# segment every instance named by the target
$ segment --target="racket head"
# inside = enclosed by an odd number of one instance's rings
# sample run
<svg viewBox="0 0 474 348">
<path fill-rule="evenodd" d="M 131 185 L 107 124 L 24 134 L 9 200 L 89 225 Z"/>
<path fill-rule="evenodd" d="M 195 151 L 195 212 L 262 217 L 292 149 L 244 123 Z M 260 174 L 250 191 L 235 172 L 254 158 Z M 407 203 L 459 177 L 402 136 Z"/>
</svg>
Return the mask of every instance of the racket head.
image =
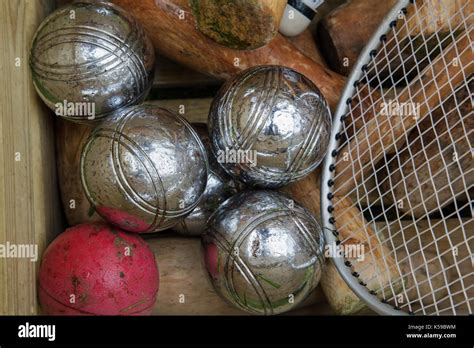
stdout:
<svg viewBox="0 0 474 348">
<path fill-rule="evenodd" d="M 340 198 L 349 198 L 348 193 L 341 194 L 338 199 L 338 187 L 333 186 L 336 181 L 341 158 L 341 153 L 364 128 L 355 128 L 356 121 L 349 116 L 356 108 L 352 105 L 354 97 L 366 85 L 369 90 L 378 92 L 380 96 L 375 102 L 390 102 L 393 93 L 408 86 L 418 76 L 386 77 L 384 82 L 380 77 L 373 78 L 380 72 L 381 53 L 386 52 L 391 39 L 395 41 L 397 28 L 412 27 L 407 33 L 417 29 L 421 32 L 414 38 L 406 36 L 401 38 L 408 40 L 403 47 L 412 47 L 416 37 L 424 39 L 422 22 L 431 18 L 418 18 L 419 23 L 410 23 L 421 10 L 427 13 L 436 15 L 436 8 L 422 8 L 433 5 L 435 1 L 424 1 L 400 0 L 387 15 L 362 52 L 349 77 L 334 115 L 333 124 L 327 155 L 322 168 L 321 185 L 321 218 L 327 244 L 343 246 L 351 238 L 358 239 L 364 231 L 365 237 L 362 241 L 368 249 L 371 266 L 364 265 L 364 270 L 375 269 L 373 279 L 364 278 L 364 272 L 359 272 L 357 261 L 352 257 L 331 257 L 332 261 L 347 284 L 372 310 L 384 315 L 425 314 L 472 314 L 474 302 L 474 273 L 466 265 L 472 258 L 472 250 L 470 246 L 474 240 L 474 224 L 458 217 L 459 223 L 454 232 L 460 235 L 461 243 L 468 256 L 454 261 L 454 265 L 447 266 L 441 259 L 450 250 L 439 250 L 437 244 L 438 236 L 429 237 L 427 243 L 435 249 L 435 257 L 427 257 L 423 242 L 435 219 L 429 215 L 433 210 L 427 211 L 424 217 L 409 216 L 405 213 L 398 212 L 407 222 L 392 229 L 393 225 L 388 220 L 385 227 L 380 227 L 369 207 L 381 202 L 389 194 L 393 194 L 390 190 L 383 192 L 377 189 L 379 198 L 370 195 L 365 188 L 370 178 L 380 181 L 376 176 L 381 174 L 379 167 L 372 166 L 374 170 L 356 181 L 356 188 L 351 191 L 358 199 L 353 203 L 351 208 L 357 208 L 360 214 L 357 218 L 366 221 L 361 231 L 354 231 L 353 235 L 341 236 L 336 213 Z M 456 12 L 453 17 L 443 19 L 448 21 L 449 33 L 442 39 L 437 33 L 429 36 L 441 52 L 450 44 L 443 43 L 447 36 L 457 41 L 463 30 L 468 37 L 472 48 L 472 12 L 467 17 Z M 455 93 L 461 88 L 466 88 L 472 101 L 472 91 L 468 82 L 472 82 L 472 76 L 466 76 L 460 87 L 452 86 L 450 94 L 440 99 L 455 98 Z M 473 185 L 464 179 L 468 175 L 474 175 L 473 170 L 461 174 L 464 181 L 464 192 L 472 210 L 472 195 Z M 417 236 L 410 235 L 409 240 L 402 238 L 403 242 L 398 241 L 404 235 L 410 222 L 414 225 Z M 412 250 L 407 248 L 413 238 L 421 240 L 419 247 Z M 434 260 L 441 264 L 441 272 L 432 271 L 430 262 Z M 431 59 L 428 54 L 426 58 L 408 57 L 416 64 L 425 59 L 431 64 Z M 427 275 L 422 284 L 417 284 L 419 271 L 424 271 Z M 375 251 L 372 241 L 386 247 L 387 253 L 379 248 Z M 428 222 L 428 227 L 421 231 L 417 227 L 423 220 Z M 466 139 L 472 138 L 472 129 L 463 129 Z M 468 114 L 457 116 L 463 121 L 472 116 L 472 107 Z M 386 214 L 384 209 L 397 209 L 395 201 L 395 206 L 388 207 L 382 203 L 382 214 Z M 393 149 L 402 146 L 398 138 L 393 143 Z M 365 127 L 364 114 L 360 114 L 358 120 Z M 377 252 L 383 256 L 378 262 L 372 252 Z M 454 268 L 455 274 L 446 278 L 446 272 Z M 412 266 L 412 259 L 416 256 L 420 265 Z M 465 11 L 464 2 L 457 2 L 460 6 L 458 11 Z M 419 139 L 423 152 L 426 147 L 420 134 Z M 455 270 L 461 262 L 466 271 Z M 454 18 L 462 18 L 461 23 L 449 22 Z M 432 284 L 435 279 L 442 285 L 438 288 Z M 453 232 L 446 232 L 446 239 L 451 239 Z M 392 83 L 392 87 L 381 86 L 387 81 Z M 387 264 L 385 259 L 394 259 L 394 264 Z M 387 65 L 397 60 L 386 58 Z M 367 230 L 373 230 L 374 236 L 368 235 Z M 360 201 L 366 201 L 366 208 L 362 207 Z M 457 208 L 467 210 L 465 205 L 458 207 Z M 446 217 L 441 212 L 441 221 Z M 447 291 L 446 296 L 438 293 Z M 407 132 L 405 142 L 409 141 Z M 386 283 L 387 273 L 390 280 Z M 406 74 L 405 66 L 401 70 Z M 349 158 L 350 162 L 357 158 Z M 395 158 L 400 154 L 395 152 Z M 428 117 L 433 116 L 430 111 Z M 443 207 L 436 207 L 441 211 Z"/>
</svg>

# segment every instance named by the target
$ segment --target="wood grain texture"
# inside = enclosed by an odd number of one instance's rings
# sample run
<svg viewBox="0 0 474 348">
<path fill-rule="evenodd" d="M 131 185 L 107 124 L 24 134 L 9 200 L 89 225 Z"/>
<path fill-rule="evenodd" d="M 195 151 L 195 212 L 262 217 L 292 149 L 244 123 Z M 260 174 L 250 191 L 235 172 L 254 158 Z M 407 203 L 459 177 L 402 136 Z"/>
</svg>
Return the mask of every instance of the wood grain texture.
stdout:
<svg viewBox="0 0 474 348">
<path fill-rule="evenodd" d="M 418 238 L 412 238 L 420 232 L 425 247 L 423 251 L 428 260 L 437 255 L 437 250 L 450 250 L 452 245 L 457 246 L 457 260 L 465 260 L 457 264 L 461 273 L 467 276 L 471 271 L 471 275 L 464 278 L 465 284 L 471 284 L 474 279 L 470 258 L 468 243 L 472 244 L 473 238 L 472 234 L 467 241 L 462 237 L 461 226 L 467 231 L 474 231 L 474 219 L 464 219 L 460 221 L 456 219 L 448 219 L 446 220 L 433 220 L 429 222 L 425 220 L 418 220 L 416 224 L 411 221 L 404 220 L 391 222 L 389 226 L 384 222 L 375 222 L 376 230 L 387 233 L 387 228 L 390 228 L 390 234 L 396 236 L 393 240 L 395 245 L 402 245 L 403 239 L 412 241 L 405 247 L 400 247 L 397 251 L 397 258 L 402 259 L 407 257 L 407 249 L 414 270 L 423 262 L 420 256 Z M 335 314 L 340 315 L 349 315 L 374 314 L 363 301 L 354 294 L 340 276 L 336 268 L 332 263 L 328 262 L 321 282 L 321 286 Z M 424 303 L 430 298 L 431 288 L 425 283 L 418 286 L 420 295 L 416 292 L 415 283 L 421 284 L 426 278 L 422 269 L 411 273 L 407 267 L 407 261 L 403 261 L 401 266 L 405 275 L 405 289 L 409 289 L 406 294 L 399 288 L 400 294 L 407 295 L 412 301 L 420 296 L 425 296 Z M 451 293 L 455 293 L 454 301 L 458 303 L 465 301 L 464 293 L 460 291 L 461 285 L 459 280 L 455 280 L 457 275 L 456 270 L 453 266 L 455 261 L 453 252 L 447 252 L 442 257 L 445 267 L 449 269 L 447 273 L 451 282 L 450 289 Z M 445 310 L 444 314 L 453 314 L 446 308 L 450 308 L 450 301 L 440 301 L 439 310 Z M 431 274 L 435 274 L 441 270 L 436 263 L 430 263 Z M 465 303 L 458 307 L 459 313 L 469 314 Z M 446 296 L 445 292 L 441 291 L 436 294 L 437 299 Z M 469 298 L 473 297 L 474 288 L 467 290 Z M 415 310 L 421 307 L 415 303 L 411 309 Z M 431 281 L 434 287 L 439 277 Z M 450 231 L 450 237 L 446 237 L 446 231 Z"/>
<path fill-rule="evenodd" d="M 287 66 L 303 74 L 315 83 L 322 92 L 331 107 L 335 108 L 345 81 L 343 77 L 325 68 L 300 52 L 290 41 L 279 34 L 265 46 L 259 49 L 250 51 L 239 51 L 217 44 L 205 36 L 196 29 L 193 17 L 187 5 L 168 0 L 145 0 L 138 2 L 130 0 L 114 0 L 113 2 L 121 6 L 131 13 L 144 27 L 155 47 L 160 53 L 172 60 L 199 71 L 221 79 L 227 79 L 241 71 L 253 66 L 271 64 Z M 184 19 L 179 19 L 178 14 L 184 10 Z"/>
<path fill-rule="evenodd" d="M 440 33 L 448 31 L 452 29 L 458 29 L 460 24 L 466 22 L 468 28 L 474 23 L 474 19 L 472 15 L 474 11 L 474 2 L 471 0 L 425 0 L 414 6 L 409 7 L 407 17 L 409 20 L 405 29 L 414 36 L 418 35 L 422 32 L 427 37 L 434 33 Z"/>
<path fill-rule="evenodd" d="M 173 99 L 152 101 L 161 107 L 165 108 L 171 111 L 176 114 L 180 114 L 182 116 L 190 122 L 195 123 L 207 123 L 208 116 L 212 98 L 191 98 L 187 99 Z"/>
<path fill-rule="evenodd" d="M 417 76 L 418 72 L 422 71 L 433 62 L 440 51 L 452 43 L 453 39 L 466 28 L 472 28 L 473 20 L 474 2 L 470 0 L 427 0 L 407 7 L 407 12 L 402 22 L 398 20 L 396 30 L 389 30 L 382 54 L 377 54 L 373 62 L 374 68 L 369 74 L 369 78 L 381 81 L 384 87 L 392 87 L 394 81 L 398 81 L 397 84 L 406 85 L 405 81 L 411 81 Z"/>
<path fill-rule="evenodd" d="M 360 54 L 385 16 L 396 2 L 396 0 L 349 0 L 332 11 L 328 14 L 319 22 L 317 32 L 321 50 L 331 69 L 346 76 L 350 73 Z"/>
<path fill-rule="evenodd" d="M 392 221 L 388 226 L 383 222 L 376 223 L 378 229 L 383 233 L 392 235 L 394 245 L 401 246 L 407 241 L 406 246 L 397 248 L 397 254 L 405 276 L 405 288 L 408 292 L 404 296 L 414 300 L 422 296 L 425 307 L 433 302 L 432 287 L 440 289 L 448 282 L 450 291 L 453 295 L 453 302 L 457 304 L 457 314 L 469 315 L 466 299 L 470 299 L 470 306 L 473 307 L 474 288 L 469 286 L 473 284 L 474 278 L 472 271 L 472 247 L 474 239 L 474 219 L 470 218 L 459 219 L 453 218 L 444 220 L 438 219 L 433 219 L 429 221 L 425 219 L 420 219 L 413 223 L 413 221 L 405 220 Z M 437 306 L 440 314 L 452 315 L 451 306 L 447 290 L 443 289 L 436 292 L 434 296 L 438 302 Z M 427 276 L 425 268 L 419 266 L 425 263 L 424 257 L 427 261 L 432 285 L 426 283 Z M 415 302 L 411 310 L 420 310 L 420 304 Z M 461 291 L 462 288 L 460 278 L 464 279 L 465 292 Z M 420 239 L 423 244 L 422 250 L 424 259 L 420 250 Z M 444 269 L 443 275 L 438 274 Z M 452 248 L 456 246 L 456 253 Z M 408 254 L 410 262 L 406 258 Z M 429 311 L 435 311 L 431 307 Z"/>
<path fill-rule="evenodd" d="M 158 53 L 156 59 L 155 73 L 153 83 L 153 89 L 172 88 L 191 88 L 201 86 L 219 86 L 223 81 L 209 75 L 204 74 L 200 72 L 178 63 Z M 299 35 L 288 39 L 292 44 L 308 57 L 327 68 L 327 64 L 323 57 L 313 36 L 315 28 L 308 29 Z M 324 2 L 323 6 L 327 11 L 336 4 L 342 0 Z M 57 0 L 59 6 L 66 5 L 73 0 Z M 318 10 L 318 16 L 322 12 Z"/>
<path fill-rule="evenodd" d="M 157 55 L 156 59 L 154 79 L 152 89 L 167 88 L 186 88 L 204 86 L 220 85 L 221 81 L 213 77 L 194 70 L 175 62 L 161 55 Z"/>
<path fill-rule="evenodd" d="M 153 84 L 153 89 L 172 88 L 193 88 L 203 86 L 218 86 L 223 82 L 214 77 L 196 71 L 173 61 L 158 53 L 156 59 L 155 74 Z M 325 67 L 328 67 L 318 48 L 311 31 L 308 29 L 301 34 L 295 37 L 289 38 L 293 45 L 299 49 L 303 54 Z"/>
<path fill-rule="evenodd" d="M 38 246 L 38 261 L 46 245 L 63 227 L 57 187 L 54 151 L 54 136 L 53 117 L 43 105 L 33 88 L 28 62 L 29 48 L 32 37 L 41 20 L 53 9 L 55 2 L 51 1 L 23 0 L 25 1 L 5 0 L 0 2 L 0 71 L 3 82 L 8 84 L 0 89 L 0 108 L 1 112 L 0 127 L 0 178 L 0 243 L 31 244 Z M 14 314 L 18 315 L 35 314 L 37 310 L 36 287 L 36 273 L 40 262 L 32 262 L 28 259 L 8 258 L 0 258 L 0 314 Z"/>
<path fill-rule="evenodd" d="M 364 260 L 357 260 L 357 256 L 345 258 L 352 263 L 351 272 L 355 272 L 359 273 L 359 280 L 366 283 L 368 289 L 376 292 L 380 295 L 381 290 L 387 288 L 393 279 L 400 279 L 399 273 L 396 268 L 396 263 L 387 245 L 382 243 L 372 226 L 366 223 L 363 215 L 358 209 L 354 207 L 351 199 L 347 197 L 341 198 L 335 197 L 333 201 L 334 209 L 335 225 L 338 232 L 342 247 L 363 247 Z M 343 283 L 342 278 L 337 274 L 335 266 L 329 261 L 328 268 L 324 273 L 321 281 L 321 285 L 328 301 L 337 314 L 354 314 L 364 310 L 366 306 L 363 301 L 350 290 L 347 284 Z M 393 287 L 397 292 L 401 287 L 401 282 L 398 281 L 393 283 Z"/>
<path fill-rule="evenodd" d="M 214 290 L 204 265 L 201 247 L 201 242 L 199 238 L 181 238 L 177 237 L 155 238 L 146 237 L 146 241 L 155 255 L 160 274 L 160 282 L 158 295 L 153 314 L 160 315 L 241 315 L 246 313 L 228 304 Z M 327 308 L 324 304 L 324 296 L 318 287 L 309 296 L 299 307 L 300 309 L 311 305 L 313 314 L 318 314 L 319 303 L 321 305 L 321 310 L 327 312 Z"/>
<path fill-rule="evenodd" d="M 316 42 L 312 32 L 308 28 L 300 34 L 294 37 L 288 38 L 291 43 L 296 47 L 304 54 L 308 57 L 322 66 L 326 68 L 328 67 L 327 63 L 323 57 Z"/>
</svg>

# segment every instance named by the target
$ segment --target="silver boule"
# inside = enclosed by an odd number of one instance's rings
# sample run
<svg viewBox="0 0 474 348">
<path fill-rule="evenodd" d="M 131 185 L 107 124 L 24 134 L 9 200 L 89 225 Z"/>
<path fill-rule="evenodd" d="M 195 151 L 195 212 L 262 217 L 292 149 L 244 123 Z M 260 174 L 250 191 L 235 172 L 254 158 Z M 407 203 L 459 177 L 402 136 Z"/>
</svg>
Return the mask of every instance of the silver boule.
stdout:
<svg viewBox="0 0 474 348">
<path fill-rule="evenodd" d="M 195 123 L 191 125 L 197 132 L 205 147 L 208 157 L 209 169 L 206 188 L 204 193 L 200 202 L 192 212 L 177 224 L 172 227 L 172 230 L 184 236 L 199 236 L 205 231 L 207 220 L 223 201 L 235 194 L 240 186 L 238 182 L 234 181 L 221 167 L 217 162 L 212 154 L 210 147 L 210 141 L 208 133 L 207 125 L 203 123 Z"/>
<path fill-rule="evenodd" d="M 141 102 L 149 92 L 153 78 L 155 56 L 152 44 L 142 28 L 134 18 L 117 6 L 107 2 L 79 1 L 67 5 L 56 10 L 44 20 L 35 33 L 30 53 L 30 65 L 35 88 L 41 98 L 57 115 L 76 122 L 89 122 L 101 120 L 116 109 Z"/>
<path fill-rule="evenodd" d="M 169 228 L 180 221 L 197 206 L 206 187 L 208 164 L 204 146 L 195 131 L 183 118 L 157 106 L 151 102 L 140 105 L 121 109 L 105 120 L 94 130 L 84 146 L 81 159 L 81 178 L 85 193 L 95 210 L 107 221 L 127 231 L 142 233 L 159 231 Z"/>
<path fill-rule="evenodd" d="M 271 188 L 279 187 L 302 178 L 318 166 L 326 153 L 331 129 L 331 117 L 329 108 L 323 96 L 315 85 L 303 75 L 289 68 L 278 66 L 258 66 L 247 70 L 225 84 L 214 99 L 210 111 L 208 123 L 214 153 L 219 162 L 227 172 L 248 185 Z"/>
<path fill-rule="evenodd" d="M 268 315 L 282 313 L 292 309 L 302 302 L 318 284 L 324 263 L 323 253 L 324 239 L 320 226 L 313 216 L 303 208 L 284 195 L 271 191 L 249 191 L 238 193 L 223 203 L 209 219 L 207 231 L 203 234 L 204 256 L 206 265 L 216 291 L 226 300 L 238 308 L 251 313 Z"/>
</svg>

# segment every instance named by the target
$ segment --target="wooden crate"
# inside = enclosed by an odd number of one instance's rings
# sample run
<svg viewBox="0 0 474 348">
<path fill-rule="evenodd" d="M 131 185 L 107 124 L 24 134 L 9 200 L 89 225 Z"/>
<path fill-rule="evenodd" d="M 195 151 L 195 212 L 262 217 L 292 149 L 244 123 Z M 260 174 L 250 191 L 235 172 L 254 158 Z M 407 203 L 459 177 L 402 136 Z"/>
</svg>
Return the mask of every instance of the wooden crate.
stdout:
<svg viewBox="0 0 474 348">
<path fill-rule="evenodd" d="M 38 245 L 38 254 L 41 255 L 45 247 L 65 226 L 58 197 L 58 190 L 56 177 L 53 117 L 38 97 L 34 89 L 28 64 L 29 45 L 35 31 L 43 18 L 55 8 L 55 1 L 42 1 L 30 0 L 26 1 L 6 0 L 0 2 L 0 73 L 4 85 L 0 90 L 0 107 L 1 111 L 0 132 L 0 196 L 0 243 L 31 244 Z M 26 259 L 0 258 L 0 314 L 33 314 L 38 312 L 36 297 L 36 274 L 39 264 Z"/>
<path fill-rule="evenodd" d="M 0 165 L 0 244 L 4 245 L 8 243 L 37 245 L 39 259 L 48 243 L 67 226 L 60 200 L 56 167 L 57 163 L 55 144 L 55 116 L 44 105 L 34 91 L 28 64 L 29 47 L 33 34 L 43 18 L 57 6 L 55 0 L 2 0 L 0 4 L 0 18 L 5 19 L 0 24 L 0 73 L 6 85 L 0 91 L 0 107 L 1 111 L 0 132 Z M 192 250 L 192 254 L 178 264 L 173 256 L 178 250 L 171 247 L 165 251 L 159 250 L 156 236 L 147 236 L 146 240 L 155 253 L 159 263 L 165 263 L 176 272 L 161 273 L 160 293 L 167 293 L 165 303 L 159 295 L 153 314 L 245 314 L 227 305 L 217 296 L 207 278 L 202 263 L 194 261 L 201 257 L 198 239 L 189 238 L 185 242 Z M 158 100 L 160 105 L 176 113 L 185 108 L 183 116 L 192 122 L 206 122 L 210 103 L 222 82 L 179 65 L 158 55 L 154 84 L 149 99 Z M 16 314 L 20 315 L 40 313 L 36 295 L 39 262 L 31 262 L 27 259 L 0 258 L 0 314 Z M 179 293 L 174 293 L 173 284 L 177 281 L 186 281 L 183 270 L 203 275 L 202 280 L 205 284 L 200 292 L 190 293 L 187 301 L 193 303 L 192 310 L 178 303 Z M 333 314 L 318 288 L 312 296 L 315 304 L 289 313 L 302 315 Z M 327 6 L 319 12 L 323 14 L 343 1 L 341 0 L 327 1 Z M 445 224 L 435 224 L 433 235 L 443 235 Z M 160 238 L 167 238 L 171 246 L 175 236 L 164 232 Z M 470 221 L 470 230 L 474 229 L 472 218 L 466 212 L 464 217 Z M 385 221 L 377 221 L 377 226 L 383 230 Z M 450 228 L 456 228 L 452 220 L 445 223 Z M 407 225 L 408 221 L 399 221 L 400 228 Z M 462 257 L 468 250 L 461 249 Z M 471 267 L 467 262 L 463 267 Z M 212 303 L 212 312 L 208 307 Z M 78 163 L 73 157 L 72 162 Z"/>
<path fill-rule="evenodd" d="M 0 2 L 0 18 L 5 19 L 0 23 L 1 39 L 0 73 L 7 86 L 0 90 L 0 106 L 1 110 L 0 133 L 0 182 L 0 244 L 12 243 L 38 245 L 38 263 L 26 259 L 0 258 L 0 315 L 24 315 L 41 313 L 37 300 L 37 274 L 42 254 L 46 247 L 67 225 L 60 201 L 56 168 L 55 141 L 55 116 L 41 101 L 34 89 L 28 64 L 29 47 L 34 33 L 43 18 L 56 7 L 56 0 L 5 0 Z M 212 97 L 220 85 L 220 81 L 178 65 L 158 55 L 155 80 L 149 99 L 160 100 L 161 105 L 175 112 L 183 105 L 185 109 L 184 117 L 193 122 L 206 122 L 209 107 Z M 224 303 L 215 293 L 207 277 L 203 277 L 202 281 L 207 283 L 201 293 L 189 294 L 188 301 L 194 301 L 193 310 L 183 309 L 178 302 L 178 293 L 166 296 L 177 300 L 160 303 L 160 295 L 153 314 L 246 314 Z M 165 262 L 176 268 L 176 274 L 161 274 L 160 293 L 170 291 L 167 285 L 172 285 L 182 274 L 183 267 L 188 267 L 193 272 L 205 274 L 202 263 L 194 261 L 200 257 L 198 239 L 188 239 L 185 243 L 192 245 L 194 254 L 178 264 L 172 256 L 173 249 L 165 253 L 157 251 L 156 238 L 146 237 L 159 262 Z M 323 298 L 321 290 L 317 289 L 312 296 L 318 299 L 318 304 L 289 313 L 294 314 L 330 314 L 331 310 Z M 206 303 L 212 303 L 213 311 L 206 310 Z M 161 238 L 176 238 L 165 233 Z"/>
</svg>

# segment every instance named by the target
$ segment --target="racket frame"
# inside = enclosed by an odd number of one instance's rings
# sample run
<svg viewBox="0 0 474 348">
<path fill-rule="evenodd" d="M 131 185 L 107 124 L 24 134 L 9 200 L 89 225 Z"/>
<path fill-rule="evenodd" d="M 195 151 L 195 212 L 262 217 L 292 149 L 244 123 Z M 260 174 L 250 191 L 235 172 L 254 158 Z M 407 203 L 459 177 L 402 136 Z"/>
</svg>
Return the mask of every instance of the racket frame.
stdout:
<svg viewBox="0 0 474 348">
<path fill-rule="evenodd" d="M 341 130 L 344 120 L 340 119 L 347 114 L 349 106 L 347 100 L 352 96 L 355 89 L 354 83 L 359 80 L 363 73 L 362 67 L 368 63 L 372 58 L 371 54 L 375 47 L 378 47 L 382 36 L 386 34 L 390 29 L 391 23 L 399 20 L 398 17 L 401 11 L 415 0 L 399 0 L 385 17 L 360 55 L 349 76 L 335 112 L 333 119 L 333 127 L 331 133 L 327 154 L 322 167 L 321 186 L 321 221 L 327 245 L 336 245 L 338 240 L 335 225 L 330 222 L 331 218 L 337 219 L 330 210 L 333 201 L 328 196 L 332 191 L 332 187 L 327 183 L 334 178 L 335 170 L 330 171 L 330 166 L 335 164 L 338 154 L 333 152 L 338 149 L 340 140 L 335 137 Z M 375 295 L 371 294 L 368 288 L 360 284 L 360 280 L 352 274 L 351 267 L 346 265 L 344 257 L 333 257 L 331 259 L 343 279 L 355 294 L 365 302 L 369 308 L 378 313 L 384 315 L 408 315 L 408 313 L 398 309 L 387 303 L 385 303 Z"/>
</svg>

